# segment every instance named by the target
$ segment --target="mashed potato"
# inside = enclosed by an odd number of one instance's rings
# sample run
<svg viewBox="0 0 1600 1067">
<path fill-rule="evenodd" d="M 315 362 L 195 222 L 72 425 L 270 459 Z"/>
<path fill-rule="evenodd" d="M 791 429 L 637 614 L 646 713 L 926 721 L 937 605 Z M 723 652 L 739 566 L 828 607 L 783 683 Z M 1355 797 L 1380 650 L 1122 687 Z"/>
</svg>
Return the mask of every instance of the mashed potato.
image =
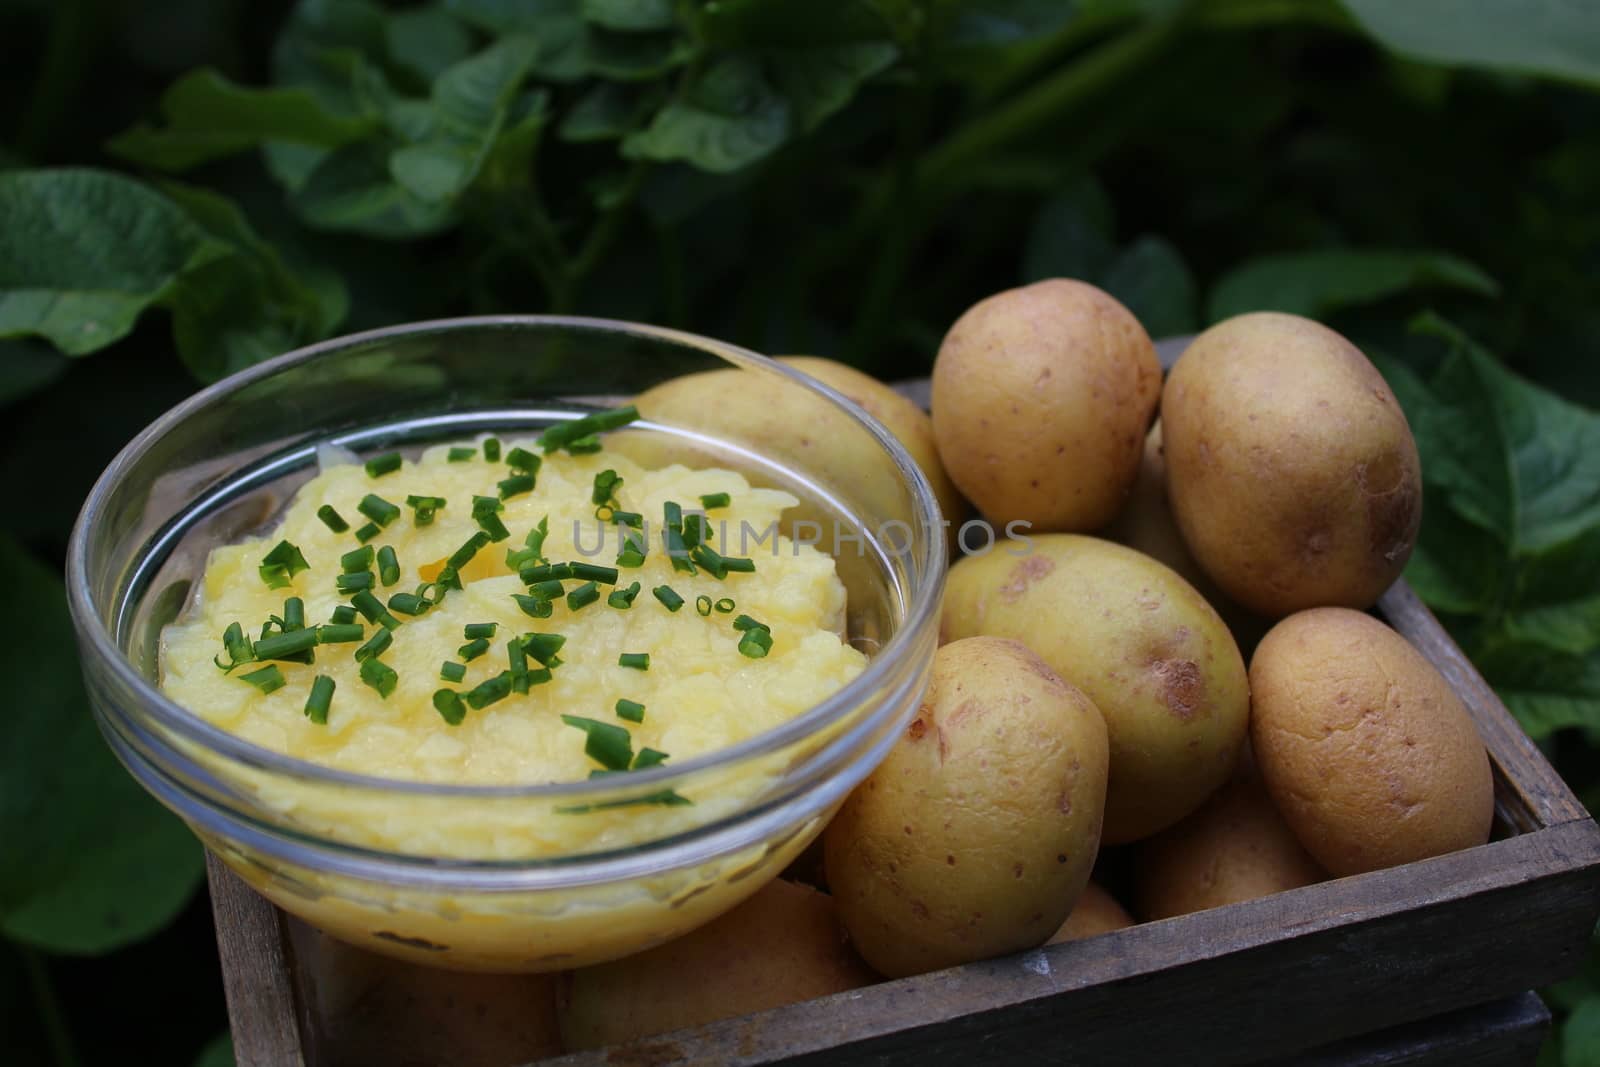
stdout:
<svg viewBox="0 0 1600 1067">
<path fill-rule="evenodd" d="M 865 658 L 840 638 L 846 596 L 831 559 L 812 547 L 765 535 L 796 500 L 782 491 L 751 488 L 738 473 L 676 465 L 649 471 L 617 453 L 544 455 L 535 490 L 506 499 L 499 515 L 511 537 L 482 548 L 460 572 L 461 585 L 418 617 L 392 612 L 400 624 L 379 659 L 398 676 L 387 697 L 362 679 L 353 643 L 318 645 L 314 663 L 276 662 L 286 684 L 268 693 L 243 680 L 260 662 L 224 672 L 223 632 L 235 622 L 253 639 L 291 595 L 304 601 L 306 626 L 323 624 L 352 597 L 335 589 L 343 554 L 360 547 L 354 530 L 366 522 L 356 505 L 372 493 L 402 509 L 369 545 L 393 548 L 401 574 L 386 587 L 372 565 L 378 600 L 416 591 L 480 527 L 473 514 L 473 496 L 495 496 L 497 483 L 514 473 L 503 460 L 450 462 L 445 445 L 376 478 L 359 464 L 330 465 L 296 494 L 279 528 L 260 540 L 218 548 L 211 554 L 195 609 L 163 634 L 162 685 L 169 697 L 218 726 L 268 749 L 322 765 L 378 777 L 442 783 L 531 784 L 582 780 L 601 765 L 585 753 L 586 732 L 562 721 L 566 714 L 624 727 L 636 754 L 647 748 L 667 754 L 669 764 L 719 749 L 778 725 L 822 701 L 862 670 Z M 615 566 L 621 527 L 597 519 L 591 497 L 596 475 L 608 469 L 622 476 L 615 504 L 645 517 L 650 543 L 642 566 L 620 569 L 616 585 L 599 585 L 600 600 L 575 610 L 558 598 L 548 619 L 527 616 L 513 596 L 528 591 L 506 558 L 543 519 L 549 528 L 541 550 L 546 559 Z M 508 642 L 530 632 L 565 636 L 551 680 L 475 709 L 453 726 L 434 707 L 436 690 L 468 691 L 509 668 Z M 717 551 L 754 560 L 753 573 L 675 572 L 663 544 L 663 509 L 670 501 L 697 512 L 701 495 L 724 493 L 731 503 L 706 511 Z M 298 547 L 309 566 L 282 588 L 270 588 L 257 571 L 264 557 L 283 539 Z M 488 650 L 469 661 L 460 682 L 441 679 L 441 665 L 460 662 L 467 625 L 495 623 Z M 770 627 L 771 651 L 760 659 L 741 654 L 734 619 L 745 614 Z M 304 711 L 313 678 L 328 675 L 337 686 L 325 723 L 312 722 Z M 406 498 L 415 495 L 445 499 L 433 522 L 419 526 Z M 637 581 L 641 589 L 626 610 L 607 603 L 607 594 Z M 620 699 L 645 705 L 642 722 L 624 721 L 613 710 Z M 328 504 L 351 526 L 336 534 L 317 515 Z M 650 591 L 667 584 L 685 603 L 671 612 Z M 699 597 L 736 602 L 732 610 L 701 615 Z M 622 653 L 649 653 L 648 671 L 619 666 Z M 365 640 L 380 628 L 358 615 Z M 506 441 L 505 452 L 518 445 L 537 452 L 531 441 Z"/>
</svg>

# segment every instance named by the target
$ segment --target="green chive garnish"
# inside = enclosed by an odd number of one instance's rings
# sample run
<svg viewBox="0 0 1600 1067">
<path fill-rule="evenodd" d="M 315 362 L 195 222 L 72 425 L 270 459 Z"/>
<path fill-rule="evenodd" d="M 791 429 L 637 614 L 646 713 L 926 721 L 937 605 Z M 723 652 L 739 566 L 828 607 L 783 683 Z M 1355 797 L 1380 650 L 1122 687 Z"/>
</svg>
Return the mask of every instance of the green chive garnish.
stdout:
<svg viewBox="0 0 1600 1067">
<path fill-rule="evenodd" d="M 358 529 L 355 533 L 357 540 L 364 544 L 373 539 L 381 534 L 382 529 L 376 522 L 368 522 Z"/>
<path fill-rule="evenodd" d="M 715 611 L 722 614 L 728 614 L 735 610 L 736 603 L 733 599 L 725 597 L 715 601 L 713 606 Z"/>
<path fill-rule="evenodd" d="M 330 616 L 330 622 L 337 625 L 346 625 L 354 622 L 358 616 L 356 610 L 348 605 L 340 605 L 334 608 Z"/>
<path fill-rule="evenodd" d="M 494 622 L 467 624 L 463 627 L 463 637 L 467 639 L 486 638 L 493 638 L 497 631 L 498 624 Z"/>
<path fill-rule="evenodd" d="M 375 656 L 362 661 L 359 674 L 362 681 L 378 692 L 381 697 L 386 698 L 394 691 L 399 678 L 395 671 Z"/>
<path fill-rule="evenodd" d="M 697 573 L 695 565 L 691 560 L 689 547 L 685 543 L 681 530 L 676 527 L 670 526 L 663 530 L 663 538 L 673 570 L 691 574 Z"/>
<path fill-rule="evenodd" d="M 542 465 L 541 457 L 520 447 L 513 447 L 506 455 L 506 462 L 511 468 L 528 474 L 537 475 Z"/>
<path fill-rule="evenodd" d="M 594 476 L 591 494 L 591 503 L 598 505 L 605 505 L 611 502 L 618 487 L 622 484 L 623 480 L 614 469 L 605 469 Z"/>
<path fill-rule="evenodd" d="M 439 689 L 433 694 L 432 701 L 434 707 L 447 724 L 454 726 L 459 725 L 464 719 L 466 712 L 466 708 L 457 693 L 449 689 Z"/>
<path fill-rule="evenodd" d="M 631 607 L 635 598 L 641 590 L 641 583 L 635 580 L 628 587 L 613 590 L 607 597 L 608 606 L 621 610 L 625 610 Z"/>
<path fill-rule="evenodd" d="M 601 596 L 596 582 L 589 581 L 571 591 L 566 598 L 567 606 L 570 611 L 577 611 L 599 600 Z"/>
<path fill-rule="evenodd" d="M 720 580 L 726 577 L 728 570 L 725 559 L 707 544 L 696 544 L 692 550 L 692 557 L 694 561 L 706 569 L 716 578 Z"/>
<path fill-rule="evenodd" d="M 498 515 L 494 511 L 474 512 L 474 518 L 480 527 L 489 537 L 492 542 L 499 542 L 509 539 L 510 533 Z"/>
<path fill-rule="evenodd" d="M 213 663 L 226 673 L 245 663 L 250 662 L 255 658 L 252 643 L 244 633 L 241 624 L 236 622 L 229 625 L 225 630 L 222 638 L 225 651 L 231 661 L 225 665 L 221 662 L 220 656 L 214 658 Z"/>
<path fill-rule="evenodd" d="M 472 460 L 477 455 L 477 448 L 469 446 L 455 446 L 450 448 L 447 453 L 447 462 L 454 463 L 464 462 Z"/>
<path fill-rule="evenodd" d="M 709 541 L 711 534 L 709 522 L 704 516 L 698 513 L 686 516 L 683 529 L 684 543 L 691 548 L 704 544 Z"/>
<path fill-rule="evenodd" d="M 377 598 L 366 590 L 355 594 L 351 599 L 352 605 L 370 622 L 378 623 L 388 630 L 397 629 L 400 624 Z"/>
<path fill-rule="evenodd" d="M 646 653 L 621 653 L 617 662 L 619 666 L 638 670 L 647 671 L 650 665 L 650 655 Z"/>
<path fill-rule="evenodd" d="M 531 492 L 535 486 L 535 479 L 533 475 L 523 474 L 513 476 L 498 482 L 497 486 L 500 498 L 505 499 Z"/>
<path fill-rule="evenodd" d="M 305 611 L 303 598 L 298 597 L 291 597 L 286 599 L 284 607 L 283 630 L 299 630 L 305 627 Z"/>
<path fill-rule="evenodd" d="M 566 450 L 572 455 L 581 455 L 598 453 L 603 448 L 598 435 L 590 434 L 572 441 L 566 446 Z"/>
<path fill-rule="evenodd" d="M 640 414 L 632 404 L 621 408 L 593 413 L 577 419 L 555 424 L 545 430 L 538 439 L 539 446 L 547 454 L 559 448 L 566 448 L 570 451 L 572 445 L 580 442 L 586 437 L 622 427 L 638 419 Z"/>
<path fill-rule="evenodd" d="M 337 575 L 335 582 L 337 590 L 341 593 L 348 594 L 373 588 L 375 581 L 373 574 L 369 571 Z"/>
<path fill-rule="evenodd" d="M 451 661 L 446 661 L 441 664 L 439 674 L 441 679 L 456 683 L 461 682 L 465 676 L 466 668 L 464 664 Z"/>
<path fill-rule="evenodd" d="M 732 573 L 753 573 L 757 569 L 752 558 L 730 557 L 722 557 L 722 562 L 726 571 Z"/>
<path fill-rule="evenodd" d="M 386 527 L 401 515 L 401 508 L 374 494 L 367 494 L 356 507 L 360 512 L 379 526 Z"/>
<path fill-rule="evenodd" d="M 370 546 L 366 546 L 343 554 L 340 560 L 342 573 L 349 574 L 370 570 L 375 559 L 375 550 Z"/>
<path fill-rule="evenodd" d="M 669 611 L 674 612 L 679 611 L 685 600 L 667 585 L 662 585 L 652 589 L 652 593 Z"/>
<path fill-rule="evenodd" d="M 486 638 L 477 638 L 459 647 L 457 651 L 458 656 L 464 661 L 470 662 L 487 652 L 490 646 L 490 641 Z"/>
<path fill-rule="evenodd" d="M 347 624 L 326 624 L 316 628 L 317 642 L 321 644 L 337 644 L 357 642 L 362 640 L 365 635 L 364 627 L 357 623 Z"/>
<path fill-rule="evenodd" d="M 323 505 L 317 510 L 316 514 L 326 527 L 336 534 L 348 531 L 349 525 L 331 505 Z"/>
<path fill-rule="evenodd" d="M 618 699 L 615 705 L 615 714 L 620 718 L 630 722 L 639 723 L 644 720 L 645 705 L 626 699 Z"/>
<path fill-rule="evenodd" d="M 446 506 L 446 500 L 440 497 L 427 495 L 407 495 L 406 504 L 413 509 L 413 525 L 420 527 L 430 525 L 434 521 L 437 511 Z"/>
<path fill-rule="evenodd" d="M 543 665 L 548 666 L 557 658 L 557 654 L 567 641 L 566 635 L 552 633 L 529 633 L 521 636 L 521 644 L 527 653 Z"/>
<path fill-rule="evenodd" d="M 483 441 L 482 446 L 484 457 L 488 462 L 499 462 L 501 458 L 501 443 L 497 438 L 489 437 Z"/>
<path fill-rule="evenodd" d="M 411 593 L 400 592 L 391 596 L 388 602 L 388 606 L 391 610 L 410 616 L 417 616 L 426 612 L 431 605 L 423 598 Z"/>
<path fill-rule="evenodd" d="M 703 617 L 707 617 L 711 615 L 713 608 L 713 601 L 709 596 L 703 595 L 699 595 L 696 599 L 696 612 Z"/>
<path fill-rule="evenodd" d="M 481 709 L 502 699 L 510 694 L 513 688 L 513 680 L 508 672 L 503 672 L 482 682 L 466 694 L 466 701 L 474 709 Z"/>
<path fill-rule="evenodd" d="M 265 584 L 270 588 L 281 588 L 288 585 L 295 575 L 310 568 L 299 548 L 286 540 L 282 540 L 264 556 L 258 568 L 258 573 Z"/>
<path fill-rule="evenodd" d="M 317 643 L 317 631 L 310 629 L 300 629 L 272 635 L 255 642 L 255 655 L 258 660 L 281 660 L 296 656 L 314 647 Z"/>
<path fill-rule="evenodd" d="M 519 594 L 511 594 L 520 609 L 527 615 L 533 618 L 550 618 L 553 613 L 553 601 L 549 598 Z"/>
<path fill-rule="evenodd" d="M 699 499 L 705 510 L 728 507 L 731 503 L 731 495 L 726 492 L 701 495 Z"/>
<path fill-rule="evenodd" d="M 634 569 L 642 566 L 646 558 L 643 549 L 635 542 L 630 539 L 625 542 L 615 561 L 618 567 Z"/>
<path fill-rule="evenodd" d="M 392 643 L 393 639 L 391 631 L 379 627 L 365 643 L 355 650 L 354 659 L 359 662 L 378 656 L 387 650 Z"/>
<path fill-rule="evenodd" d="M 659 765 L 669 758 L 667 753 L 647 747 L 640 751 L 633 761 L 630 770 L 640 770 Z"/>
<path fill-rule="evenodd" d="M 523 584 L 531 586 L 554 579 L 558 581 L 573 577 L 572 563 L 539 563 L 522 567 L 519 571 L 519 578 Z M 559 594 L 559 589 L 555 591 Z"/>
<path fill-rule="evenodd" d="M 635 797 L 623 798 L 588 804 L 556 807 L 554 811 L 558 814 L 584 814 L 602 810 L 649 805 L 674 806 L 692 805 L 693 801 L 670 789 L 663 789 L 655 792 Z M 590 777 L 617 772 L 595 771 Z M 634 769 L 639 769 L 636 760 Z"/>
<path fill-rule="evenodd" d="M 561 579 L 552 579 L 533 583 L 529 586 L 529 593 L 543 599 L 556 599 L 563 595 L 564 589 Z"/>
<path fill-rule="evenodd" d="M 447 567 L 454 571 L 458 571 L 469 563 L 481 549 L 490 543 L 489 535 L 483 531 L 479 531 L 470 536 L 447 560 Z"/>
<path fill-rule="evenodd" d="M 384 546 L 377 552 L 377 563 L 380 580 L 385 587 L 392 586 L 400 579 L 400 568 L 395 551 L 391 546 Z"/>
<path fill-rule="evenodd" d="M 738 651 L 749 658 L 758 659 L 766 656 L 772 645 L 772 638 L 769 630 L 763 627 L 746 630 L 738 643 Z"/>
<path fill-rule="evenodd" d="M 373 478 L 381 477 L 400 469 L 402 462 L 401 454 L 397 452 L 391 452 L 369 459 L 364 465 L 367 474 Z"/>
<path fill-rule="evenodd" d="M 584 717 L 563 714 L 561 718 L 564 723 L 584 731 L 586 735 L 584 753 L 609 770 L 627 770 L 632 759 L 631 736 L 626 728 Z"/>
<path fill-rule="evenodd" d="M 255 687 L 263 694 L 270 693 L 284 686 L 286 682 L 281 672 L 275 663 L 265 667 L 239 676 L 240 680 L 248 683 Z"/>
<path fill-rule="evenodd" d="M 643 515 L 636 512 L 613 510 L 610 521 L 616 524 L 636 528 L 643 527 Z"/>
<path fill-rule="evenodd" d="M 544 516 L 539 522 L 525 537 L 525 543 L 539 558 L 543 558 L 543 546 L 548 534 L 548 517 Z"/>
<path fill-rule="evenodd" d="M 732 625 L 735 630 L 742 631 L 746 631 L 756 629 L 766 630 L 771 629 L 765 624 L 760 622 L 746 614 L 740 614 L 734 621 Z"/>
<path fill-rule="evenodd" d="M 336 686 L 333 678 L 326 675 L 318 675 L 314 681 L 304 707 L 304 714 L 314 724 L 325 725 Z"/>
<path fill-rule="evenodd" d="M 604 584 L 615 585 L 618 579 L 618 568 L 582 562 L 569 563 L 571 577 L 579 579 L 593 580 Z"/>
<path fill-rule="evenodd" d="M 664 504 L 664 526 L 670 529 L 682 529 L 682 508 L 677 502 L 669 501 Z"/>
</svg>

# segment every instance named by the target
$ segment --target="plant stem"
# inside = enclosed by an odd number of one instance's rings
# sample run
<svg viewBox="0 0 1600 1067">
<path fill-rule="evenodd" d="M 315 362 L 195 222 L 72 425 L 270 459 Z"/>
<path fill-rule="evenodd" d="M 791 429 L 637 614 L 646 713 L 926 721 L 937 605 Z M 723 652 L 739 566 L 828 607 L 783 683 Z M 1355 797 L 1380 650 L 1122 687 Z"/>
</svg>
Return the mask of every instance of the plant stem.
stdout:
<svg viewBox="0 0 1600 1067">
<path fill-rule="evenodd" d="M 567 273 L 573 284 L 579 284 L 595 268 L 616 239 L 648 172 L 648 161 L 640 160 L 634 163 L 627 176 L 615 202 L 605 210 L 588 235 L 585 241 L 568 265 Z"/>
<path fill-rule="evenodd" d="M 39 1017 L 44 1027 L 54 1063 L 59 1067 L 77 1067 L 79 1061 L 64 1014 L 44 962 L 37 950 L 19 943 L 16 948 L 22 958 L 29 982 L 33 990 Z"/>
</svg>

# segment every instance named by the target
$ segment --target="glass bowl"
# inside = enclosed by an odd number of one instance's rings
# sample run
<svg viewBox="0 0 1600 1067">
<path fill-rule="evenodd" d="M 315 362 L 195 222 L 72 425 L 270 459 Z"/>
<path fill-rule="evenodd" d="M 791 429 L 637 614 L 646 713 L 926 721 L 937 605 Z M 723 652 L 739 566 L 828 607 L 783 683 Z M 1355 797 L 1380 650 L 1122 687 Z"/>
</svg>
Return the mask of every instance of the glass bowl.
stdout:
<svg viewBox="0 0 1600 1067">
<path fill-rule="evenodd" d="M 781 870 L 816 836 L 846 795 L 888 753 L 923 694 L 934 650 L 946 555 L 940 516 L 928 483 L 894 437 L 857 407 L 819 383 L 748 350 L 672 330 L 596 319 L 499 316 L 419 323 L 340 338 L 273 359 L 207 388 L 160 418 L 125 448 L 97 482 L 78 520 L 68 553 L 68 591 L 92 707 L 107 742 L 142 785 L 184 820 L 222 861 L 282 909 L 341 939 L 394 957 L 455 969 L 510 972 L 553 970 L 616 958 L 684 933 L 736 905 Z M 561 784 L 446 785 L 364 776 L 313 764 L 256 746 L 175 705 L 158 688 L 161 631 L 190 605 L 211 548 L 266 533 L 329 445 L 366 455 L 492 432 L 511 439 L 656 388 L 661 410 L 606 441 L 646 461 L 666 458 L 737 469 L 753 484 L 784 488 L 803 501 L 785 524 L 833 556 L 848 596 L 847 638 L 870 657 L 863 672 L 823 702 L 780 726 L 706 755 L 636 773 Z M 573 817 L 595 820 L 580 842 L 551 852 L 526 831 Z M 691 806 L 625 808 L 614 803 L 669 789 L 695 799 Z M 723 386 L 719 402 L 689 401 L 709 380 Z"/>
</svg>

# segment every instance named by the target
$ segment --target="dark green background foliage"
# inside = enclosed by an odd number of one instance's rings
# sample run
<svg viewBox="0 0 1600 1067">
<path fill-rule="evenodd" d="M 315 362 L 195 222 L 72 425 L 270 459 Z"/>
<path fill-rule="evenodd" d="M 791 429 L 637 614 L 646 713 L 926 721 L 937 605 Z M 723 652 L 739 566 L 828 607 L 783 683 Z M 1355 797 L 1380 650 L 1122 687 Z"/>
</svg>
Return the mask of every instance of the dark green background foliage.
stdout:
<svg viewBox="0 0 1600 1067">
<path fill-rule="evenodd" d="M 1404 402 L 1424 454 L 1428 517 L 1408 575 L 1591 806 L 1600 792 L 1600 94 L 1600 12 L 1574 0 L 467 0 L 382 4 L 366 0 L 0 0 L 0 432 L 10 505 L 0 511 L 0 564 L 11 578 L 0 655 L 12 692 L 0 754 L 0 970 L 10 1062 L 228 1062 L 220 984 L 203 900 L 198 845 L 116 767 L 86 715 L 59 572 L 69 526 L 93 478 L 128 437 L 200 383 L 336 331 L 485 311 L 565 311 L 662 321 L 774 352 L 833 355 L 889 378 L 925 375 L 945 328 L 975 299 L 1026 280 L 1062 274 L 1094 281 L 1125 301 L 1157 336 L 1191 331 L 1238 311 L 1276 307 L 1324 318 L 1377 359 Z M 1600 1064 L 1600 969 L 1548 992 L 1563 1019 L 1549 1061 Z"/>
</svg>

